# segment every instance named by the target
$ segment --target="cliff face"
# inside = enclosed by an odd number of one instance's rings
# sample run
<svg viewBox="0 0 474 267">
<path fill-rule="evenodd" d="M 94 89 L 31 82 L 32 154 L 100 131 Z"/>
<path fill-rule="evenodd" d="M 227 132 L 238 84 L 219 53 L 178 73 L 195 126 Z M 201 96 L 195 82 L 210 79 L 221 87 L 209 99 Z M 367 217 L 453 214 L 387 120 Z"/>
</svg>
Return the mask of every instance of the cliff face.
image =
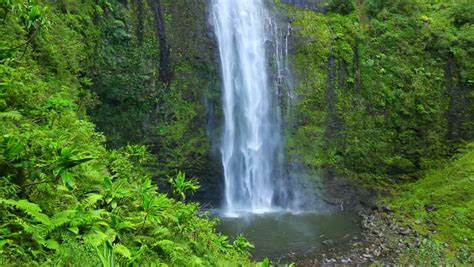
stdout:
<svg viewBox="0 0 474 267">
<path fill-rule="evenodd" d="M 291 22 L 290 45 L 296 82 L 296 104 L 293 108 L 287 133 L 288 153 L 314 170 L 329 167 L 357 177 L 373 186 L 383 186 L 392 182 L 414 179 L 437 164 L 473 137 L 472 65 L 466 60 L 473 57 L 468 47 L 472 40 L 462 4 L 448 4 L 438 10 L 432 5 L 402 0 L 394 2 L 360 1 L 283 0 L 278 5 Z M 111 147 L 117 147 L 129 143 L 146 143 L 157 158 L 155 166 L 158 177 L 164 178 L 179 169 L 202 179 L 209 192 L 217 192 L 221 166 L 215 141 L 219 138 L 222 115 L 218 57 L 215 39 L 209 20 L 209 1 L 201 0 L 176 1 L 168 0 L 136 0 L 121 3 L 114 2 L 114 9 L 104 9 L 104 15 L 95 18 L 100 30 L 92 72 L 93 82 L 91 88 L 101 101 L 91 113 L 100 130 L 105 133 Z M 162 25 L 157 25 L 157 13 L 161 14 Z"/>
<path fill-rule="evenodd" d="M 122 3 L 115 3 L 113 9 L 105 10 L 103 15 L 97 22 L 101 31 L 97 46 L 97 52 L 93 72 L 93 82 L 92 89 L 97 95 L 100 102 L 91 113 L 100 130 L 104 132 L 111 147 L 119 147 L 128 143 L 143 143 L 148 145 L 151 150 L 158 158 L 156 166 L 157 175 L 164 178 L 178 170 L 183 170 L 191 176 L 206 176 L 210 168 L 210 141 L 205 131 L 208 124 L 209 113 L 219 100 L 216 55 L 214 40 L 208 21 L 206 1 L 135 0 Z"/>
<path fill-rule="evenodd" d="M 301 160 L 312 169 L 333 169 L 371 187 L 385 187 L 390 184 L 418 179 L 424 173 L 435 167 L 472 139 L 474 116 L 472 90 L 473 69 L 467 58 L 472 57 L 471 37 L 467 37 L 470 25 L 463 14 L 472 8 L 464 3 L 445 4 L 441 8 L 433 4 L 400 0 L 395 2 L 357 1 L 341 0 L 328 3 L 329 12 L 324 14 L 295 6 L 305 6 L 308 2 L 285 1 L 293 5 L 281 5 L 292 22 L 294 41 L 293 61 L 297 81 L 296 90 L 297 100 L 294 115 L 295 126 L 288 135 L 290 153 Z"/>
</svg>

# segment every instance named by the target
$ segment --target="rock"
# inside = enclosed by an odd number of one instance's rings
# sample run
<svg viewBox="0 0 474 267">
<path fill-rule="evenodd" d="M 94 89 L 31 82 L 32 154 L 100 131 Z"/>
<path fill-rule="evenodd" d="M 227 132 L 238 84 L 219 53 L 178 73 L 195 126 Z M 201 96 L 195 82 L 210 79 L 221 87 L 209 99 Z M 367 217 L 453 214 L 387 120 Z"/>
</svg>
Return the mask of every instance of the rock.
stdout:
<svg viewBox="0 0 474 267">
<path fill-rule="evenodd" d="M 415 222 L 414 223 L 418 225 L 419 225 L 423 222 L 420 220 L 415 220 Z"/>
<path fill-rule="evenodd" d="M 325 261 L 324 259 L 325 263 L 334 263 L 338 262 L 334 259 L 325 259 Z"/>
<path fill-rule="evenodd" d="M 375 256 L 377 257 L 381 256 L 381 251 L 377 250 L 375 250 L 374 253 Z"/>
<path fill-rule="evenodd" d="M 431 212 L 432 211 L 436 209 L 434 208 L 436 208 L 434 204 L 425 204 L 424 207 L 427 212 Z"/>
<path fill-rule="evenodd" d="M 393 211 L 391 207 L 387 205 L 385 205 L 381 207 L 382 209 L 382 211 L 387 212 L 392 212 Z"/>
<path fill-rule="evenodd" d="M 411 234 L 412 230 L 408 228 L 406 229 L 401 228 L 399 232 L 401 235 L 407 235 Z"/>
<path fill-rule="evenodd" d="M 330 240 L 325 240 L 322 242 L 326 245 L 333 245 L 334 243 L 334 241 Z"/>
</svg>

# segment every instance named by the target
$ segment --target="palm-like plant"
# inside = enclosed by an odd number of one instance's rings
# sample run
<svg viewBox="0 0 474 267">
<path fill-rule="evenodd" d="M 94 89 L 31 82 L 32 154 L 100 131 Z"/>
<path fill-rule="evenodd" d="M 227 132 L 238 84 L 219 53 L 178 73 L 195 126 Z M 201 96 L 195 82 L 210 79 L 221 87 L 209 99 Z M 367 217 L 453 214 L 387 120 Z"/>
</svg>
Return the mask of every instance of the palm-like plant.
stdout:
<svg viewBox="0 0 474 267">
<path fill-rule="evenodd" d="M 179 171 L 175 177 L 173 177 L 169 178 L 169 183 L 171 184 L 175 198 L 179 198 L 183 201 L 185 201 L 186 197 L 186 193 L 188 192 L 192 193 L 200 188 L 200 186 L 196 179 L 194 179 L 186 180 L 186 178 L 185 173 Z"/>
</svg>

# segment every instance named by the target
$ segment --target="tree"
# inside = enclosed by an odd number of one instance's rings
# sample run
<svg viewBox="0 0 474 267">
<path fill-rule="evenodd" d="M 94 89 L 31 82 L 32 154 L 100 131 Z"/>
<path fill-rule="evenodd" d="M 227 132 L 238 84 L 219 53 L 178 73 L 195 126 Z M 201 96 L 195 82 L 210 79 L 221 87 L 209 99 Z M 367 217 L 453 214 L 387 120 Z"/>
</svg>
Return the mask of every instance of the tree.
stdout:
<svg viewBox="0 0 474 267">
<path fill-rule="evenodd" d="M 332 0 L 329 5 L 330 10 L 333 12 L 334 12 L 338 13 L 342 15 L 346 15 L 350 13 L 355 10 L 355 5 L 353 0 Z"/>
</svg>

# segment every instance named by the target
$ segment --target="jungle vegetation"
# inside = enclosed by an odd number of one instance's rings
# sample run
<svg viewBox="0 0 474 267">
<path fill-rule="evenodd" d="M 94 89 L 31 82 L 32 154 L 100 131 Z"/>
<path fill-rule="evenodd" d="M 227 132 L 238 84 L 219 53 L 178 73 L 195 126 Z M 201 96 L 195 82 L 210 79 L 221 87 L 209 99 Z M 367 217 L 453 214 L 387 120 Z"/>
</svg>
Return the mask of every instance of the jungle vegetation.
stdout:
<svg viewBox="0 0 474 267">
<path fill-rule="evenodd" d="M 206 0 L 0 0 L 0 265 L 53 265 L 96 266 L 169 264 L 178 266 L 248 264 L 252 245 L 242 236 L 230 238 L 215 231 L 216 220 L 201 212 L 199 204 L 188 201 L 198 184 L 217 183 L 220 166 L 213 158 L 215 150 L 210 138 L 219 133 L 220 107 L 219 77 L 215 59 L 216 49 L 206 16 Z M 474 147 L 474 4 L 468 0 L 332 0 L 323 2 L 317 10 L 298 8 L 275 1 L 281 12 L 290 19 L 293 32 L 291 58 L 296 84 L 293 112 L 285 119 L 290 126 L 285 133 L 288 157 L 299 160 L 316 177 L 325 169 L 343 176 L 355 186 L 381 193 L 380 201 L 392 206 L 398 218 L 424 234 L 436 232 L 409 259 L 424 264 L 473 263 Z M 436 210 L 428 212 L 425 205 L 434 205 Z M 415 224 L 419 220 L 433 224 Z"/>
<path fill-rule="evenodd" d="M 217 221 L 200 212 L 198 204 L 184 202 L 185 196 L 198 188 L 198 184 L 180 172 L 168 172 L 176 200 L 161 192 L 152 181 L 149 165 L 157 158 L 139 140 L 142 128 L 137 125 L 164 95 L 159 93 L 166 90 L 166 103 L 158 112 L 160 117 L 171 117 L 156 126 L 154 137 L 167 136 L 159 141 L 162 147 L 183 138 L 186 126 L 193 117 L 195 104 L 189 102 L 183 103 L 182 96 L 187 93 L 179 89 L 190 87 L 186 82 L 164 82 L 154 67 L 147 68 L 147 62 L 140 59 L 150 57 L 150 65 L 160 54 L 153 36 L 144 35 L 141 22 L 133 22 L 131 11 L 123 3 L 112 1 L 19 1 L 1 0 L 0 6 L 0 265 L 66 265 L 81 266 L 158 265 L 167 264 L 183 266 L 198 265 L 224 265 L 228 262 L 247 262 L 251 244 L 239 235 L 233 241 L 215 231 Z M 108 108 L 108 112 L 93 118 L 97 123 L 110 114 L 117 114 L 106 119 L 116 123 L 105 126 L 105 133 L 112 126 L 119 137 L 123 132 L 118 123 L 136 131 L 129 133 L 129 145 L 113 135 L 108 136 L 110 145 L 106 145 L 105 136 L 97 131 L 88 112 L 95 114 Z M 163 161 L 165 166 L 185 167 L 181 158 L 187 157 L 189 153 L 199 153 L 199 145 L 186 148 L 175 146 L 162 154 L 175 153 L 177 157 L 170 157 Z M 190 66 L 179 66 L 183 74 L 192 71 Z M 133 23 L 140 25 L 134 32 L 131 27 Z M 128 110 L 122 114 L 117 108 Z"/>
</svg>

